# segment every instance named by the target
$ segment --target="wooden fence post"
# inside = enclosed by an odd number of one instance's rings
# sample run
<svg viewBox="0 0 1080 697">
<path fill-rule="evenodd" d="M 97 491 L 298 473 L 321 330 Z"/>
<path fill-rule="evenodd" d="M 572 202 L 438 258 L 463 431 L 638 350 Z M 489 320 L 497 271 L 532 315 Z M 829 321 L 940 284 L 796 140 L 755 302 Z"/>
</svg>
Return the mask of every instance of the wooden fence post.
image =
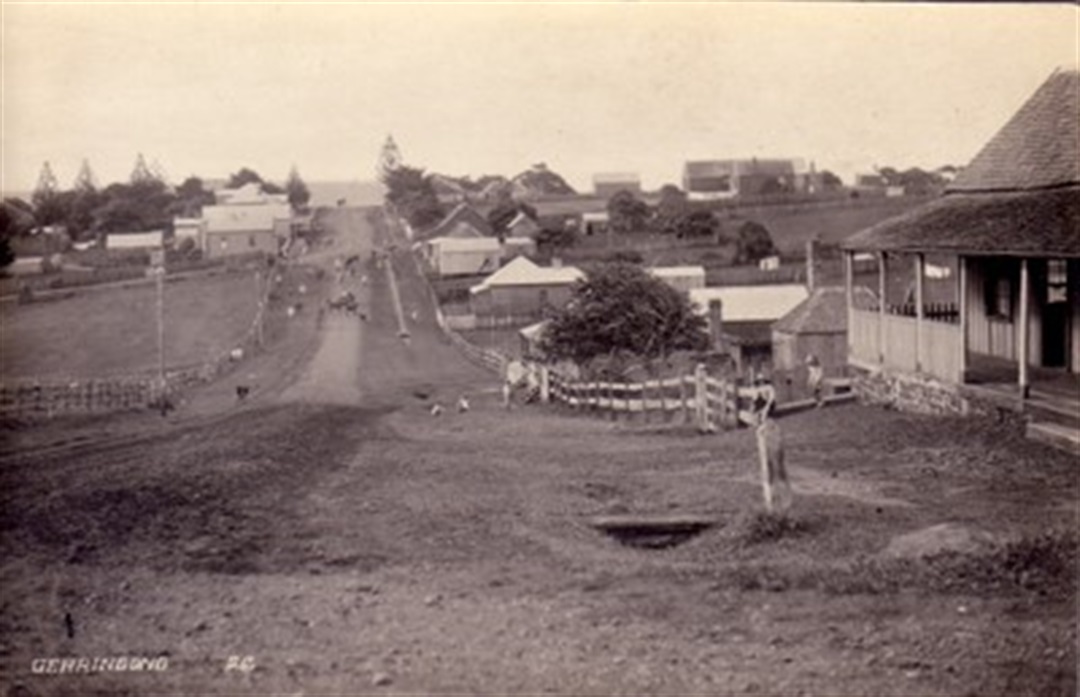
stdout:
<svg viewBox="0 0 1080 697">
<path fill-rule="evenodd" d="M 548 368 L 542 365 L 538 367 L 539 387 L 539 395 L 541 403 L 549 403 L 551 398 L 550 385 L 550 377 Z"/>
<path fill-rule="evenodd" d="M 699 431 L 703 433 L 708 432 L 707 390 L 705 366 L 702 364 L 698 364 L 695 369 L 694 377 L 695 385 L 695 423 Z"/>
<path fill-rule="evenodd" d="M 681 412 L 684 424 L 689 423 L 690 419 L 688 405 L 686 383 L 686 376 L 680 375 L 679 378 L 679 399 Z"/>
</svg>

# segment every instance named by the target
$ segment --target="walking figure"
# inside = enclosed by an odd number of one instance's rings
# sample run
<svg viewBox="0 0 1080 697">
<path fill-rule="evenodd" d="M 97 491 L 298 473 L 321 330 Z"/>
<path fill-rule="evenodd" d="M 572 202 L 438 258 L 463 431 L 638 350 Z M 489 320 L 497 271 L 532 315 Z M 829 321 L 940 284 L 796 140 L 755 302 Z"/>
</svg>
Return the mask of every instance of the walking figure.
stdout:
<svg viewBox="0 0 1080 697">
<path fill-rule="evenodd" d="M 807 358 L 808 377 L 807 377 L 808 387 L 812 394 L 814 399 L 816 408 L 820 408 L 824 405 L 823 390 L 823 367 L 818 359 L 815 355 L 811 354 Z"/>
<path fill-rule="evenodd" d="M 771 416 L 775 405 L 775 394 L 771 390 L 771 386 L 767 386 L 758 397 L 764 401 L 763 405 L 757 412 L 758 424 L 755 428 L 764 501 L 767 512 L 784 514 L 789 508 L 792 502 L 792 493 L 786 470 L 784 446 L 780 427 Z"/>
<path fill-rule="evenodd" d="M 443 410 L 442 406 L 438 403 L 436 403 L 431 406 L 430 413 L 433 417 L 438 417 L 442 414 Z"/>
<path fill-rule="evenodd" d="M 465 413 L 469 411 L 470 407 L 467 397 L 463 393 L 460 397 L 457 403 L 457 411 L 460 413 Z"/>
</svg>

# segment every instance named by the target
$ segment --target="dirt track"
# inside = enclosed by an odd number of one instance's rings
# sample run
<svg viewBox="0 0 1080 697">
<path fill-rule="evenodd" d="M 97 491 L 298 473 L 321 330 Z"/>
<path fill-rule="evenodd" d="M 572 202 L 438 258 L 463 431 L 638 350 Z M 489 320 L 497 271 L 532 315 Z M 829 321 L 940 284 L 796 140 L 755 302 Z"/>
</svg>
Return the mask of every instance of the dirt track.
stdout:
<svg viewBox="0 0 1080 697">
<path fill-rule="evenodd" d="M 756 505 L 752 443 L 745 432 L 706 437 L 577 418 L 532 406 L 505 412 L 496 402 L 497 379 L 465 361 L 441 336 L 417 270 L 400 249 L 393 256 L 406 312 L 418 311 L 407 344 L 399 337 L 385 276 L 370 258 L 356 289 L 368 320 L 336 315 L 325 318 L 317 345 L 258 392 L 252 403 L 211 418 L 232 385 L 217 386 L 190 401 L 187 415 L 135 447 L 13 458 L 2 470 L 0 534 L 0 681 L 6 694 L 286 693 L 839 694 L 1072 694 L 1076 687 L 1076 592 L 1047 582 L 998 588 L 970 583 L 944 591 L 932 577 L 914 576 L 910 587 L 866 586 L 845 565 L 856 558 L 875 559 L 894 536 L 949 520 L 1007 538 L 1076 524 L 1076 463 L 992 425 L 921 419 L 851 406 L 785 418 L 803 534 L 770 544 L 746 545 L 744 524 Z M 624 546 L 587 526 L 589 515 L 622 512 L 683 512 L 714 515 L 724 523 L 675 548 L 648 551 Z M 32 660 L 42 656 L 168 656 L 165 672 L 35 675 Z M 337 211 L 338 245 L 323 257 L 387 246 L 359 211 Z M 433 419 L 426 410 L 435 399 L 448 406 L 464 391 L 472 398 L 473 411 Z M 228 670 L 230 657 L 250 657 L 249 670 Z"/>
</svg>

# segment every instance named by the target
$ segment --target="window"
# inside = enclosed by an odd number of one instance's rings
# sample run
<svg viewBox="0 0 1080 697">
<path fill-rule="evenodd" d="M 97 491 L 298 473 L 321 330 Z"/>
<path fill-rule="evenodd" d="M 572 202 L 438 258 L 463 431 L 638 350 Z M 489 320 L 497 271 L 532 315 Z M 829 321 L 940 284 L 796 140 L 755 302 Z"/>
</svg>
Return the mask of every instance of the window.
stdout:
<svg viewBox="0 0 1080 697">
<path fill-rule="evenodd" d="M 1067 302 L 1067 291 L 1068 283 L 1067 264 L 1066 260 L 1060 259 L 1052 259 L 1047 261 L 1047 304 Z"/>
<path fill-rule="evenodd" d="M 1014 281 L 1011 267 L 1002 262 L 986 264 L 985 289 L 986 317 L 1001 320 L 1011 320 L 1013 315 L 1013 291 Z"/>
</svg>

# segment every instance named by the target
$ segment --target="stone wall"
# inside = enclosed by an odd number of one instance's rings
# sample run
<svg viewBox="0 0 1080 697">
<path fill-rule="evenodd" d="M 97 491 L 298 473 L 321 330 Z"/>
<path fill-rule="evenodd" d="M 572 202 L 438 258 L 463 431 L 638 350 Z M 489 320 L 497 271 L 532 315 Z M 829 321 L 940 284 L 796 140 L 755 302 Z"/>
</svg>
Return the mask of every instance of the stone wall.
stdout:
<svg viewBox="0 0 1080 697">
<path fill-rule="evenodd" d="M 853 389 L 862 403 L 884 406 L 907 412 L 934 415 L 967 415 L 980 411 L 977 405 L 959 391 L 955 385 L 944 383 L 933 378 L 886 371 L 865 372 L 859 371 L 853 382 Z"/>
</svg>

